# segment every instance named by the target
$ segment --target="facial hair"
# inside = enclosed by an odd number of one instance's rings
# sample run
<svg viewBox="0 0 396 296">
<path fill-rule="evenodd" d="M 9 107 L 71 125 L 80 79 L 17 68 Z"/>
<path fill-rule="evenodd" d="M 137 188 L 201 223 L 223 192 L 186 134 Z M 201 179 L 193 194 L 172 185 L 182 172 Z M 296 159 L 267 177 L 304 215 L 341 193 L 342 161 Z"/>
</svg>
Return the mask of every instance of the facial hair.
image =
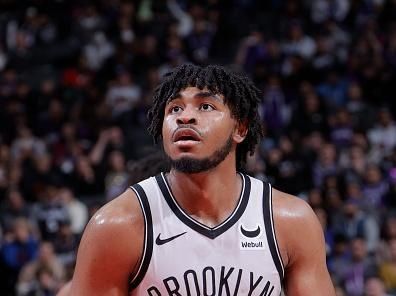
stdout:
<svg viewBox="0 0 396 296">
<path fill-rule="evenodd" d="M 233 139 L 231 134 L 224 145 L 216 151 L 210 156 L 202 159 L 198 159 L 189 157 L 183 157 L 179 159 L 172 159 L 167 155 L 168 160 L 172 168 L 180 172 L 190 174 L 199 173 L 203 172 L 208 171 L 216 167 L 228 156 L 232 149 Z"/>
</svg>

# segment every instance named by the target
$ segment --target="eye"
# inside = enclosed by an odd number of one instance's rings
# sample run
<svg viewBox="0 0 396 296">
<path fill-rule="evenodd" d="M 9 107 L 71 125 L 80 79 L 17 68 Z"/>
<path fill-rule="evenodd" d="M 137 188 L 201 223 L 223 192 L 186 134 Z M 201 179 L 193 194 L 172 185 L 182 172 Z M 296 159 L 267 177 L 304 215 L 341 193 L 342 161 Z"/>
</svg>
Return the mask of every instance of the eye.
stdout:
<svg viewBox="0 0 396 296">
<path fill-rule="evenodd" d="M 173 114 L 178 113 L 183 109 L 179 106 L 171 106 L 173 107 L 169 108 L 169 113 Z"/>
<path fill-rule="evenodd" d="M 214 107 L 212 105 L 205 103 L 200 106 L 200 110 L 205 111 L 210 111 L 214 110 Z"/>
</svg>

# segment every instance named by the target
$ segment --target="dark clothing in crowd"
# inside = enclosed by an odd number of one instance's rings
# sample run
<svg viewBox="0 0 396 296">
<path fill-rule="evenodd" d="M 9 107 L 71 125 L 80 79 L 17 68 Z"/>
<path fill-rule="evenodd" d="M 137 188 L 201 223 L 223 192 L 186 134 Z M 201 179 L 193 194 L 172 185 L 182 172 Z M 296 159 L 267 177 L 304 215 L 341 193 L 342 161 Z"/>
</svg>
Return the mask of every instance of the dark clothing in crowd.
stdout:
<svg viewBox="0 0 396 296">
<path fill-rule="evenodd" d="M 396 114 L 396 70 L 396 2 L 383 0 L 353 1 L 342 0 L 330 1 L 193 1 L 179 0 L 157 1 L 33 1 L 23 2 L 11 0 L 0 3 L 0 256 L 1 295 L 54 295 L 64 279 L 72 274 L 78 243 L 85 224 L 99 206 L 121 194 L 130 184 L 169 168 L 159 145 L 154 145 L 148 133 L 146 112 L 151 106 L 153 92 L 166 73 L 182 63 L 225 64 L 249 76 L 262 93 L 259 111 L 265 135 L 243 170 L 258 178 L 270 181 L 274 187 L 307 200 L 317 214 L 325 234 L 329 269 L 337 287 L 348 295 L 363 296 L 367 277 L 376 272 L 378 265 L 392 263 L 392 239 L 396 239 L 396 226 L 391 223 L 396 207 L 396 125 L 394 121 Z M 37 247 L 44 246 L 44 255 L 51 263 L 54 271 L 38 270 Z M 390 293 L 389 280 L 377 273 Z M 369 262 L 355 259 L 367 251 Z M 24 237 L 23 243 L 14 237 Z"/>
</svg>

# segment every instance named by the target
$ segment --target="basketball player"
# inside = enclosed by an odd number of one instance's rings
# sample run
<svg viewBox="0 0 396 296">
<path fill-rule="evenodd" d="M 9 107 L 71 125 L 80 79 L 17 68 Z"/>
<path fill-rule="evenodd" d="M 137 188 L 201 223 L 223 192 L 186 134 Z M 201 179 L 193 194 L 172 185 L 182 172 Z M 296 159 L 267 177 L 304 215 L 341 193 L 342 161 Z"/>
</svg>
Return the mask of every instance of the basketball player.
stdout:
<svg viewBox="0 0 396 296">
<path fill-rule="evenodd" d="M 323 233 L 314 213 L 306 203 L 299 199 L 276 190 L 266 183 L 239 172 L 247 153 L 253 151 L 262 134 L 258 112 L 259 92 L 247 78 L 217 66 L 200 67 L 192 65 L 183 65 L 167 75 L 156 90 L 149 116 L 151 123 L 148 131 L 161 142 L 171 165 L 171 170 L 145 180 L 133 186 L 120 196 L 100 209 L 88 224 L 80 244 L 74 276 L 71 284 L 64 293 L 68 295 L 98 296 L 137 295 L 264 295 L 269 296 L 280 295 L 282 287 L 287 295 L 298 296 L 314 295 L 331 296 L 335 294 L 326 266 Z"/>
</svg>

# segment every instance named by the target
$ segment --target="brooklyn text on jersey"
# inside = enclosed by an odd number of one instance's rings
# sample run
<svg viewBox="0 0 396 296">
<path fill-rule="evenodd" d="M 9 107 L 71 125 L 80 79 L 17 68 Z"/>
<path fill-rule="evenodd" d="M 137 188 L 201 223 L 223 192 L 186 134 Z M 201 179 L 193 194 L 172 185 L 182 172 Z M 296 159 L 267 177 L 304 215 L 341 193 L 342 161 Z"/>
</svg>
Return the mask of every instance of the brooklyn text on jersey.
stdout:
<svg viewBox="0 0 396 296">
<path fill-rule="evenodd" d="M 130 296 L 145 295 L 157 296 L 164 295 L 234 295 L 278 296 L 281 292 L 284 270 L 275 235 L 272 213 L 272 189 L 271 185 L 244 174 L 239 174 L 242 181 L 242 188 L 237 205 L 231 214 L 220 224 L 214 227 L 208 227 L 186 214 L 173 195 L 164 173 L 145 180 L 131 187 L 135 192 L 144 215 L 145 227 L 144 248 L 138 271 L 130 280 Z"/>
</svg>

